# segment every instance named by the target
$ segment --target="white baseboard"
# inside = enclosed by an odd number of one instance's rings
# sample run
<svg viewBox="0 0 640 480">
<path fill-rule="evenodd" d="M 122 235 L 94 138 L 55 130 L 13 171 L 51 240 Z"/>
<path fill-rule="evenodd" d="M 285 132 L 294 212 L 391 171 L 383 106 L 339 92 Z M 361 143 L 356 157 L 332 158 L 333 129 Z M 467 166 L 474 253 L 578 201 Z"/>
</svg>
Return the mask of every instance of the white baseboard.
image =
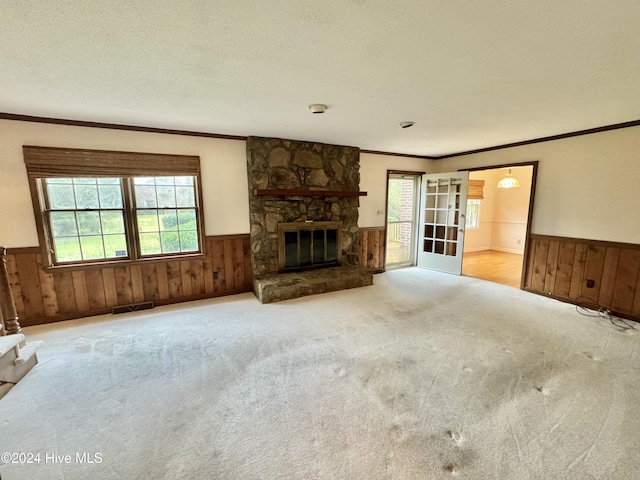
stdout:
<svg viewBox="0 0 640 480">
<path fill-rule="evenodd" d="M 470 252 L 468 253 L 475 252 L 488 250 L 492 249 L 488 246 L 484 246 L 480 247 L 465 248 L 464 251 L 464 253 Z"/>
<path fill-rule="evenodd" d="M 493 247 L 489 249 L 491 250 L 498 251 L 506 253 L 509 253 L 522 255 L 524 254 L 524 250 L 501 248 Z"/>
</svg>

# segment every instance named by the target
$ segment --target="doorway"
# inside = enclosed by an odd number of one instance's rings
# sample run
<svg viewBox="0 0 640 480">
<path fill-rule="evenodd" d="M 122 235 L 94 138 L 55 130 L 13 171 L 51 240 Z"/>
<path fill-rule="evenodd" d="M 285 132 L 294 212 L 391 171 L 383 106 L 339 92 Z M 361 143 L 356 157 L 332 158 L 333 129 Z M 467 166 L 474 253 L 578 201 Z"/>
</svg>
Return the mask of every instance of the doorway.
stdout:
<svg viewBox="0 0 640 480">
<path fill-rule="evenodd" d="M 387 176 L 386 234 L 385 241 L 385 268 L 397 268 L 416 265 L 416 245 L 415 241 L 420 183 L 422 172 L 406 172 L 388 171 Z"/>
<path fill-rule="evenodd" d="M 537 161 L 522 164 L 502 165 L 469 170 L 469 194 L 467 204 L 467 215 L 465 229 L 465 241 L 462 274 L 522 289 L 522 276 L 531 224 L 537 167 Z"/>
</svg>

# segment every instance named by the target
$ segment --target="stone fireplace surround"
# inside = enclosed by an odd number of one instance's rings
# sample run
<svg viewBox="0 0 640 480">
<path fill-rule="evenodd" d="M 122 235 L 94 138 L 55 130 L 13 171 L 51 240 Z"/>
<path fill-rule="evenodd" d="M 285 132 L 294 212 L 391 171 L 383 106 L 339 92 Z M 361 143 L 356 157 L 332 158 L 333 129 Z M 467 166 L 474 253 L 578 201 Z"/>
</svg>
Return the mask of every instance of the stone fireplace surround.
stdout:
<svg viewBox="0 0 640 480">
<path fill-rule="evenodd" d="M 251 263 L 256 296 L 264 303 L 317 293 L 373 284 L 371 269 L 360 266 L 358 257 L 359 243 L 358 210 L 359 196 L 340 196 L 333 192 L 359 192 L 359 148 L 273 138 L 249 137 L 247 141 L 247 166 L 249 190 Z M 338 253 L 339 266 L 305 272 L 281 273 L 278 257 L 278 235 L 279 225 L 292 222 L 330 222 L 341 222 L 340 249 Z M 299 195 L 263 195 L 259 190 L 293 190 Z M 330 197 L 327 192 L 335 194 Z"/>
</svg>

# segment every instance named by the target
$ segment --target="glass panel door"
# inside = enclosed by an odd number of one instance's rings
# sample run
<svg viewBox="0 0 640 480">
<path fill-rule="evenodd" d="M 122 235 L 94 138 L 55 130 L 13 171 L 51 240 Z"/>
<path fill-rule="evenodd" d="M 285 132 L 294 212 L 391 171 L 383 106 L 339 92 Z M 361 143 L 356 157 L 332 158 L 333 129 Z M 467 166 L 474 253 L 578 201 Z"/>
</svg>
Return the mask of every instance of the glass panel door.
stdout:
<svg viewBox="0 0 640 480">
<path fill-rule="evenodd" d="M 415 232 L 418 192 L 420 176 L 413 174 L 389 174 L 388 185 L 386 236 L 386 256 L 385 267 L 392 268 L 415 265 Z"/>
<path fill-rule="evenodd" d="M 462 259 L 468 183 L 468 171 L 451 173 L 424 175 L 422 181 L 422 205 L 418 236 L 418 266 L 461 275 Z"/>
</svg>

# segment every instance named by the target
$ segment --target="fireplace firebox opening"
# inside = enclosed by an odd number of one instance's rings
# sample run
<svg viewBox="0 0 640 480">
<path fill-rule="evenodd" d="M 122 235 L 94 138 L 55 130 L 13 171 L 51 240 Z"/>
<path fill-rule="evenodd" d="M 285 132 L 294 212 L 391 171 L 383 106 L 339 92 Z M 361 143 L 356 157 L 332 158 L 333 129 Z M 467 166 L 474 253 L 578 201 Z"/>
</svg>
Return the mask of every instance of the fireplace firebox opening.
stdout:
<svg viewBox="0 0 640 480">
<path fill-rule="evenodd" d="M 336 266 L 340 265 L 340 242 L 342 226 L 342 222 L 323 221 L 315 222 L 291 222 L 278 224 L 278 256 L 280 272 L 297 271 Z"/>
</svg>

